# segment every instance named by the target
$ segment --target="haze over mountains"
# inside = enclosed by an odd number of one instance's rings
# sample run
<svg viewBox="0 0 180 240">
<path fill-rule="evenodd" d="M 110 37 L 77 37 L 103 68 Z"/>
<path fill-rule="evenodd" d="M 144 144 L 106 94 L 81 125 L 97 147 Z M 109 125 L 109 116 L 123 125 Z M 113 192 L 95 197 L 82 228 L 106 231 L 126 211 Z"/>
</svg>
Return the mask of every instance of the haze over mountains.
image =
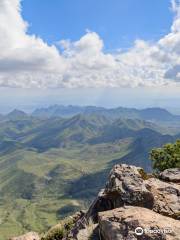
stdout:
<svg viewBox="0 0 180 240">
<path fill-rule="evenodd" d="M 126 163 L 144 167 L 147 171 L 151 171 L 151 163 L 149 159 L 149 152 L 154 147 L 159 147 L 168 142 L 173 142 L 180 137 L 180 117 L 172 114 L 163 109 L 155 108 L 141 110 L 124 108 L 108 109 L 98 107 L 60 106 L 56 105 L 45 109 L 39 109 L 29 115 L 19 110 L 15 110 L 6 115 L 0 115 L 0 216 L 1 220 L 0 229 L 1 235 L 0 240 L 6 239 L 11 235 L 17 235 L 30 230 L 41 231 L 45 230 L 57 222 L 57 220 L 79 209 L 86 208 L 89 203 L 96 195 L 98 191 L 103 185 L 109 171 L 115 163 Z"/>
<path fill-rule="evenodd" d="M 115 108 L 110 108 L 108 109 L 103 107 L 89 106 L 84 107 L 78 106 L 72 106 L 54 105 L 47 108 L 43 108 L 37 109 L 33 112 L 32 116 L 45 117 L 55 117 L 59 116 L 64 117 L 70 117 L 79 114 L 99 114 L 112 118 L 136 118 L 146 120 L 170 121 L 178 121 L 180 120 L 180 116 L 171 114 L 171 113 L 164 109 L 160 108 L 148 108 L 140 110 L 139 109 L 131 108 L 125 108 L 121 107 Z"/>
</svg>

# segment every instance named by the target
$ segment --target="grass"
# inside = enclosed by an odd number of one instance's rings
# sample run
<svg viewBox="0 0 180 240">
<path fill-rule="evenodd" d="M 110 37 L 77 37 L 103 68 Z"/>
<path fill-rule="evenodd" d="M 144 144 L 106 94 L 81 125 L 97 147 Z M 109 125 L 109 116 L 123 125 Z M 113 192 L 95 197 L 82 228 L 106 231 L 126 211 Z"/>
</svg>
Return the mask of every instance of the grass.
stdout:
<svg viewBox="0 0 180 240">
<path fill-rule="evenodd" d="M 52 226 L 56 224 L 60 219 L 72 213 L 80 208 L 83 209 L 87 207 L 86 201 L 67 194 L 67 190 L 72 183 L 77 181 L 82 177 L 102 170 L 107 168 L 108 163 L 114 159 L 119 158 L 128 153 L 128 145 L 130 140 L 126 141 L 118 142 L 115 144 L 78 145 L 71 148 L 61 149 L 50 149 L 49 151 L 42 153 L 26 150 L 18 150 L 5 156 L 0 157 L 0 175 L 1 179 L 0 186 L 0 190 L 3 194 L 0 203 L 0 240 L 8 239 L 9 237 L 22 234 L 28 231 L 44 232 Z M 23 185 L 27 180 L 28 175 L 30 179 L 28 181 L 35 181 L 35 189 L 33 189 L 33 195 L 32 199 L 24 199 L 21 197 L 21 190 L 23 190 Z M 11 191 L 15 186 L 17 191 L 19 191 L 19 195 L 15 196 Z M 91 197 L 97 193 L 95 189 L 94 193 L 90 193 Z M 20 182 L 18 177 L 22 173 Z"/>
</svg>

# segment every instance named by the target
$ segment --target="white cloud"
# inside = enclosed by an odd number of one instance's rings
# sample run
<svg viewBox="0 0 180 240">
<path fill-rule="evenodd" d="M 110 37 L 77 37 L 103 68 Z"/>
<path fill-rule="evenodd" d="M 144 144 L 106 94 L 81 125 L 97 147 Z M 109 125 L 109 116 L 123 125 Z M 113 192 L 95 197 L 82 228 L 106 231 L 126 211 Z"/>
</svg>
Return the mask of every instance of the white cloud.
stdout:
<svg viewBox="0 0 180 240">
<path fill-rule="evenodd" d="M 20 0 L 0 0 L 0 86 L 19 87 L 25 88 L 28 87 L 42 87 L 46 88 L 69 87 L 116 87 L 157 86 L 179 84 L 180 78 L 180 9 L 178 1 L 172 0 L 172 9 L 175 13 L 175 17 L 169 34 L 160 39 L 158 42 L 150 43 L 140 40 L 136 41 L 133 48 L 125 52 L 119 52 L 112 54 L 104 53 L 104 43 L 97 33 L 88 31 L 81 39 L 75 42 L 68 40 L 61 40 L 59 43 L 62 49 L 61 53 L 55 45 L 50 46 L 41 39 L 33 35 L 27 35 L 28 25 L 22 18 Z"/>
<path fill-rule="evenodd" d="M 30 86 L 38 86 L 43 81 L 41 75 L 53 73 L 62 74 L 66 68 L 64 59 L 59 53 L 55 46 L 49 46 L 41 39 L 34 36 L 29 36 L 27 33 L 28 24 L 22 19 L 21 14 L 20 0 L 1 0 L 0 5 L 0 70 L 0 86 L 17 86 L 21 87 Z"/>
</svg>

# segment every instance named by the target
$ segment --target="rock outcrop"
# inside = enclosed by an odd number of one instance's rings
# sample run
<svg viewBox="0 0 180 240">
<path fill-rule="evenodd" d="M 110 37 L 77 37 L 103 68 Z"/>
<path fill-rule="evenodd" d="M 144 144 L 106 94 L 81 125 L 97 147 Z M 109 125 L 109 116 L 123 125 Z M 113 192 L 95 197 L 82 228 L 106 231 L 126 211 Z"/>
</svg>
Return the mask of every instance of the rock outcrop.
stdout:
<svg viewBox="0 0 180 240">
<path fill-rule="evenodd" d="M 40 240 L 40 238 L 38 234 L 34 232 L 30 232 L 26 234 L 18 237 L 14 237 L 9 240 Z"/>
<path fill-rule="evenodd" d="M 160 180 L 155 178 L 151 178 L 151 179 L 145 181 L 145 184 L 146 186 L 153 195 L 153 203 L 154 201 L 153 207 L 153 211 L 154 211 L 163 215 L 171 217 L 175 219 L 179 219 L 180 221 L 180 185 L 173 183 L 160 181 Z"/>
<path fill-rule="evenodd" d="M 93 218 L 96 222 L 99 211 L 100 212 L 105 211 L 120 207 L 127 205 L 139 206 L 148 208 L 153 209 L 154 199 L 152 192 L 150 192 L 146 186 L 145 178 L 146 180 L 149 176 L 144 172 L 142 168 L 138 168 L 134 166 L 131 166 L 124 164 L 115 166 L 110 173 L 105 189 L 101 190 L 98 196 L 92 205 L 87 213 L 87 217 Z"/>
<path fill-rule="evenodd" d="M 102 237 L 106 240 L 124 240 L 126 239 L 131 240 L 135 239 L 154 240 L 161 240 L 165 239 L 170 240 L 180 240 L 180 221 L 165 217 L 150 210 L 145 208 L 129 206 L 128 206 L 108 211 L 99 213 L 99 226 Z"/>
<path fill-rule="evenodd" d="M 113 240 L 120 239 L 118 240 L 145 239 L 180 239 L 180 187 L 178 178 L 180 171 L 180 169 L 166 170 L 160 174 L 158 178 L 152 175 L 146 174 L 142 168 L 122 164 L 114 166 L 114 167 L 110 173 L 105 189 L 102 189 L 93 203 L 83 218 L 82 218 L 76 223 L 69 236 L 72 239 L 78 239 L 78 233 L 87 228 L 88 223 L 91 219 L 99 225 L 99 231 L 103 240 Z M 159 231 L 144 233 L 140 236 L 135 233 L 135 227 L 139 227 L 138 226 L 143 228 L 158 229 L 169 227 L 172 227 L 172 232 L 157 232 Z"/>
</svg>

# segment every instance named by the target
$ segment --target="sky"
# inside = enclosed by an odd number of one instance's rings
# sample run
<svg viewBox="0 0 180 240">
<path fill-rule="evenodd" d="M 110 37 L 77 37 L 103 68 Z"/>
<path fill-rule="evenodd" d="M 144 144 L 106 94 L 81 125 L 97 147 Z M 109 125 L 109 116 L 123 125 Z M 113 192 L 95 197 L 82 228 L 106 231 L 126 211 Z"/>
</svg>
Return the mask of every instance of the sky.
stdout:
<svg viewBox="0 0 180 240">
<path fill-rule="evenodd" d="M 30 111 L 37 107 L 54 104 L 98 105 L 107 107 L 122 106 L 140 108 L 154 106 L 170 108 L 176 110 L 180 109 L 178 103 L 180 99 L 180 6 L 179 0 L 153 0 L 149 1 L 139 0 L 75 0 L 55 0 L 51 1 L 47 0 L 0 0 L 0 112 L 6 112 L 15 107 Z"/>
<path fill-rule="evenodd" d="M 169 0 L 160 1 L 154 0 L 148 1 L 140 0 L 136 1 L 132 0 L 97 0 L 78 0 L 74 1 L 70 0 L 55 0 L 51 1 L 47 0 L 42 1 L 32 0 L 23 0 L 22 5 L 23 9 L 22 14 L 23 18 L 28 22 L 30 26 L 28 30 L 28 34 L 35 34 L 40 37 L 49 44 L 53 44 L 57 42 L 61 39 L 69 39 L 72 41 L 77 41 L 84 35 L 87 29 L 97 33 L 104 40 L 104 47 L 106 51 L 115 51 L 120 48 L 126 49 L 133 46 L 135 39 L 143 39 L 149 41 L 157 40 L 164 35 L 168 33 L 172 23 L 172 11 L 170 11 L 171 3 Z"/>
</svg>

